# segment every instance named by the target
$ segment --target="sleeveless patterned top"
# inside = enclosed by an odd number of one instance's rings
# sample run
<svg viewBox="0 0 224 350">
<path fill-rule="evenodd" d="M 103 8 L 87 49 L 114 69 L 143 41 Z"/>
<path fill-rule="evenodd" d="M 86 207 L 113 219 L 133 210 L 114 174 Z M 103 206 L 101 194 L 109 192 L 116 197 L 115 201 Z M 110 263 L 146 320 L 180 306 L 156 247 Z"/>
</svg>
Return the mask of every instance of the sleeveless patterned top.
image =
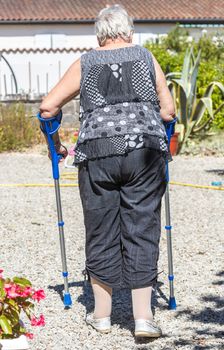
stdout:
<svg viewBox="0 0 224 350">
<path fill-rule="evenodd" d="M 110 50 L 93 50 L 81 56 L 81 75 L 80 98 L 80 130 L 78 139 L 75 148 L 75 165 L 87 160 L 114 155 L 121 155 L 133 150 L 145 147 L 157 150 L 163 154 L 166 159 L 170 160 L 170 156 L 165 128 L 160 113 L 160 109 L 158 97 L 156 91 L 156 81 L 154 66 L 151 53 L 146 49 L 138 45 Z"/>
</svg>

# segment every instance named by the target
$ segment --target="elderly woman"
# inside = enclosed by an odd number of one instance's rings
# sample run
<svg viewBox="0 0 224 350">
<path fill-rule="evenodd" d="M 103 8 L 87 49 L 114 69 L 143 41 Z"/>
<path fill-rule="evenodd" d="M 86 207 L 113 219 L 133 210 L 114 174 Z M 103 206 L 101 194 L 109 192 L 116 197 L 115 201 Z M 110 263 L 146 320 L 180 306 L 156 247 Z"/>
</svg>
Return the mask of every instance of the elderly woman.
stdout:
<svg viewBox="0 0 224 350">
<path fill-rule="evenodd" d="M 80 93 L 80 131 L 76 149 L 75 163 L 78 167 L 80 193 L 83 209 L 86 234 L 86 271 L 91 281 L 95 303 L 94 313 L 87 316 L 86 322 L 99 331 L 105 333 L 111 330 L 112 289 L 130 288 L 132 294 L 133 314 L 135 322 L 135 336 L 157 337 L 161 336 L 161 329 L 154 323 L 151 308 L 151 295 L 152 287 L 157 278 L 157 264 L 159 253 L 159 244 L 161 228 L 161 199 L 165 191 L 166 184 L 165 177 L 166 161 L 169 154 L 165 129 L 163 121 L 171 121 L 174 116 L 174 105 L 163 72 L 153 55 L 146 49 L 132 44 L 133 22 L 123 7 L 116 5 L 103 9 L 97 17 L 95 26 L 99 47 L 85 54 L 70 67 L 63 77 L 44 100 L 40 107 L 42 117 L 48 118 L 56 115 L 64 104 Z M 57 147 L 58 151 L 66 155 L 66 150 L 61 146 L 58 138 Z"/>
</svg>

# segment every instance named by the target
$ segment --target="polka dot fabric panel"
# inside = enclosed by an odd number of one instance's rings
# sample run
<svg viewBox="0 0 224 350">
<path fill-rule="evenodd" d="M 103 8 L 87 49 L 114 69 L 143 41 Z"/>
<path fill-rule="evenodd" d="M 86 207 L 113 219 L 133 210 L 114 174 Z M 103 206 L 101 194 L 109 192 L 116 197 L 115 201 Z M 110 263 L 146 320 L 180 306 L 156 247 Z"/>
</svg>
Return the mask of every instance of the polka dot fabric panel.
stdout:
<svg viewBox="0 0 224 350">
<path fill-rule="evenodd" d="M 125 102 L 96 109 L 84 117 L 81 124 L 78 142 L 79 144 L 91 139 L 103 137 L 109 137 L 130 134 L 139 134 L 148 133 L 166 139 L 165 127 L 159 114 L 155 112 L 153 105 L 149 102 L 142 103 L 138 102 L 134 103 Z"/>
</svg>

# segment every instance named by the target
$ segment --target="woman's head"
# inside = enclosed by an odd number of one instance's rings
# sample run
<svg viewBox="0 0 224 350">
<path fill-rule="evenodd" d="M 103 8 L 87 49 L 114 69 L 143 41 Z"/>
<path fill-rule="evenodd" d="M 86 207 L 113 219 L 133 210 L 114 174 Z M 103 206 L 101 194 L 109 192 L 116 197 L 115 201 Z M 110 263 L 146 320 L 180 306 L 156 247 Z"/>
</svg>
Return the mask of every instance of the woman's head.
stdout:
<svg viewBox="0 0 224 350">
<path fill-rule="evenodd" d="M 127 42 L 131 42 L 133 32 L 134 30 L 133 21 L 131 17 L 129 17 L 126 11 L 122 6 L 118 5 L 112 5 L 101 10 L 96 20 L 95 25 L 95 29 L 97 38 L 100 46 L 104 46 L 107 39 L 114 40 L 120 38 Z"/>
</svg>

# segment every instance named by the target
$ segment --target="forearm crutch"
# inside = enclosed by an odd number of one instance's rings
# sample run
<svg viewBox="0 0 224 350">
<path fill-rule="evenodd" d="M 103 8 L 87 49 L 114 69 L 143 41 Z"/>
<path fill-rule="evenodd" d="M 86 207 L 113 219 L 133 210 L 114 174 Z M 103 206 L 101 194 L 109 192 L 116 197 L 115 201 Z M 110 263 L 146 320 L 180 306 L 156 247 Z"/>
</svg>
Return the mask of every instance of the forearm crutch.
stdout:
<svg viewBox="0 0 224 350">
<path fill-rule="evenodd" d="M 41 130 L 44 134 L 47 141 L 51 157 L 52 167 L 52 172 L 54 180 L 56 200 L 58 221 L 59 234 L 60 242 L 60 246 L 62 265 L 62 275 L 64 279 L 64 297 L 63 301 L 65 306 L 71 306 L 72 304 L 71 296 L 70 296 L 68 284 L 68 275 L 66 257 L 65 243 L 64 232 L 64 223 L 62 215 L 61 199 L 60 195 L 59 174 L 59 169 L 58 164 L 63 155 L 57 154 L 55 147 L 53 138 L 55 134 L 58 130 L 60 128 L 60 124 L 62 116 L 62 111 L 56 117 L 46 119 L 41 117 L 39 112 L 37 116 L 40 122 L 40 126 Z"/>
<path fill-rule="evenodd" d="M 171 221 L 170 209 L 169 190 L 169 173 L 168 160 L 166 163 L 166 182 L 167 182 L 165 194 L 165 205 L 166 221 L 166 225 L 165 227 L 167 235 L 167 243 L 168 265 L 168 276 L 170 293 L 169 302 L 169 309 L 173 310 L 176 309 L 176 302 L 174 294 L 174 281 L 173 264 L 172 245 L 172 241 L 171 228 L 172 230 Z M 168 142 L 170 146 L 170 140 L 175 130 L 175 124 L 177 120 L 176 117 L 173 121 L 169 122 L 165 122 L 166 133 L 168 138 Z"/>
</svg>

